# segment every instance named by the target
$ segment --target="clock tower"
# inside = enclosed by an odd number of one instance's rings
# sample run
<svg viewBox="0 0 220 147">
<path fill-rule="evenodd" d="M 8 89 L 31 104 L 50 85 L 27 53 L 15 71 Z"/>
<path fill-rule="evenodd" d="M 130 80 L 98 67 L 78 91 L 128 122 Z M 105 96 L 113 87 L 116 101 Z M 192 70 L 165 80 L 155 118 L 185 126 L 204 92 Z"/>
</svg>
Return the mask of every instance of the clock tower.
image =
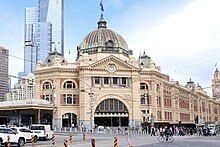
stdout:
<svg viewBox="0 0 220 147">
<path fill-rule="evenodd" d="M 214 74 L 214 79 L 212 81 L 212 87 L 213 97 L 216 98 L 220 98 L 220 73 L 217 67 Z"/>
</svg>

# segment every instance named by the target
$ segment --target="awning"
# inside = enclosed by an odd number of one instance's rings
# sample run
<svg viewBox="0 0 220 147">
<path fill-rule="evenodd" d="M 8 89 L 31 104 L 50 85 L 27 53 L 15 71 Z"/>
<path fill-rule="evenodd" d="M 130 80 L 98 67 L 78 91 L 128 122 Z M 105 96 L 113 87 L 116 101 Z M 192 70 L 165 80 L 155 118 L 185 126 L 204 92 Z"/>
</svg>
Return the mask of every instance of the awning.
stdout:
<svg viewBox="0 0 220 147">
<path fill-rule="evenodd" d="M 94 117 L 128 117 L 129 116 L 128 113 L 95 113 Z"/>
</svg>

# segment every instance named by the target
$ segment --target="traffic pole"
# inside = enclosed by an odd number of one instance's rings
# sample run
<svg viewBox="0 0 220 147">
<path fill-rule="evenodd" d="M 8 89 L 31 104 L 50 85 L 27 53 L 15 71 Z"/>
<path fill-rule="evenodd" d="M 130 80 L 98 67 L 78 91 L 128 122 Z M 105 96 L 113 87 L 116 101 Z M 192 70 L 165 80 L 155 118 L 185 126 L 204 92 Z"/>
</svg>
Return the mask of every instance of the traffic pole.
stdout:
<svg viewBox="0 0 220 147">
<path fill-rule="evenodd" d="M 52 145 L 55 145 L 55 136 L 56 135 L 52 134 L 52 140 L 51 138 L 52 142 Z"/>
<path fill-rule="evenodd" d="M 91 143 L 92 147 L 95 147 L 95 139 L 91 139 Z"/>
<path fill-rule="evenodd" d="M 72 145 L 72 134 L 70 132 L 70 136 L 69 140 Z"/>
<path fill-rule="evenodd" d="M 116 137 L 114 137 L 114 147 L 118 147 L 118 138 Z"/>
<path fill-rule="evenodd" d="M 64 140 L 64 145 L 63 143 L 64 147 L 68 147 L 67 140 Z"/>
<path fill-rule="evenodd" d="M 83 135 L 83 141 L 86 141 L 86 137 L 84 132 Z"/>
<path fill-rule="evenodd" d="M 31 139 L 32 147 L 34 147 L 34 135 L 31 135 Z"/>
<path fill-rule="evenodd" d="M 10 136 L 8 136 L 8 141 L 7 139 L 8 143 L 7 141 L 7 147 L 10 147 Z"/>
</svg>

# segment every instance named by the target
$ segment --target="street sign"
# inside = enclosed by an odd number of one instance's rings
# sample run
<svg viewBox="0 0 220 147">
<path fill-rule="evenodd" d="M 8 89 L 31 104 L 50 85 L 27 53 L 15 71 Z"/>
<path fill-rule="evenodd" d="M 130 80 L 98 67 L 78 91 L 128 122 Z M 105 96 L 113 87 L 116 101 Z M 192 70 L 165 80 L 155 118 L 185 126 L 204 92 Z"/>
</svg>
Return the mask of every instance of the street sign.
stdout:
<svg viewBox="0 0 220 147">
<path fill-rule="evenodd" d="M 91 112 L 86 112 L 86 114 L 91 114 Z"/>
</svg>

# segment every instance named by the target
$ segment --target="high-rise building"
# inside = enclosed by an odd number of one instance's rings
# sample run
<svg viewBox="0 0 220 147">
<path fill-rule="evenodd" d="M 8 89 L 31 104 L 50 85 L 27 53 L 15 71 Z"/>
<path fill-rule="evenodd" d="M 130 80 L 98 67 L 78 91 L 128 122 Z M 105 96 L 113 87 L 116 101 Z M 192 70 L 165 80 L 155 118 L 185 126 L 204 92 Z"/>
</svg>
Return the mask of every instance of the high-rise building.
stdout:
<svg viewBox="0 0 220 147">
<path fill-rule="evenodd" d="M 52 50 L 52 45 L 53 43 L 56 47 L 57 51 L 61 52 L 62 56 L 64 53 L 64 28 L 63 11 L 64 11 L 63 6 L 63 0 L 38 0 L 38 7 L 34 7 L 26 8 L 25 15 L 25 19 L 24 50 L 24 59 L 25 57 L 24 66 L 24 75 L 28 73 L 32 72 L 35 70 L 36 62 L 39 61 L 43 61 Z"/>
<path fill-rule="evenodd" d="M 37 47 L 35 41 L 35 32 L 37 24 L 38 16 L 38 12 L 37 7 L 30 7 L 25 9 L 25 18 L 24 35 L 24 69 L 24 73 L 26 74 L 31 72 L 35 70 L 36 62 L 36 51 Z"/>
<path fill-rule="evenodd" d="M 33 73 L 28 73 L 27 75 L 18 79 L 18 83 L 15 84 L 13 90 L 12 88 L 11 92 L 7 93 L 6 96 L 6 100 L 9 101 L 20 100 L 33 99 L 35 95 L 34 94 L 35 85 L 34 82 L 35 77 Z"/>
<path fill-rule="evenodd" d="M 52 36 L 51 44 L 52 43 L 54 43 L 56 45 L 57 51 L 64 55 L 64 16 L 63 18 L 64 12 L 64 1 L 62 0 L 38 0 L 38 22 L 45 23 L 51 23 L 52 31 L 50 35 Z M 44 57 L 44 59 L 46 58 L 48 54 L 47 53 Z M 40 55 L 42 54 L 40 53 L 39 53 Z M 48 27 L 47 25 L 46 27 Z M 48 39 L 47 37 L 46 39 Z M 40 47 L 39 45 L 38 47 Z M 51 49 L 50 51 L 52 51 Z"/>
<path fill-rule="evenodd" d="M 8 49 L 4 49 L 6 48 L 0 46 L 0 66 L 1 64 L 0 69 L 0 101 L 4 101 L 5 99 L 5 93 L 9 92 L 8 91 L 8 80 L 9 82 L 8 77 L 8 59 L 9 53 Z"/>
</svg>

